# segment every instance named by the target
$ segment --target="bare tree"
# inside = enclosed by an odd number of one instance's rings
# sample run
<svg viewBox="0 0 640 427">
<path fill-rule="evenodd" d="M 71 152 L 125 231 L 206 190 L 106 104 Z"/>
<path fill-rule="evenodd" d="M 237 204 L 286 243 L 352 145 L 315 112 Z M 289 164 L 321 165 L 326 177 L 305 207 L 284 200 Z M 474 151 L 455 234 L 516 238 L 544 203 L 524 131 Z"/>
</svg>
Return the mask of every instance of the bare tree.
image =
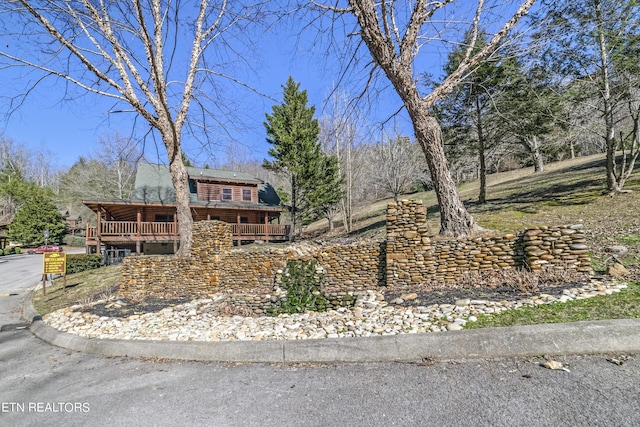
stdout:
<svg viewBox="0 0 640 427">
<path fill-rule="evenodd" d="M 334 90 L 330 100 L 330 111 L 318 121 L 321 128 L 320 138 L 324 152 L 337 157 L 339 162 L 340 173 L 343 178 L 343 196 L 338 209 L 342 212 L 344 229 L 348 233 L 352 232 L 353 208 L 356 188 L 365 184 L 360 180 L 364 177 L 363 170 L 363 162 L 359 161 L 360 146 L 364 129 L 364 120 L 358 110 L 349 105 L 347 94 Z"/>
<path fill-rule="evenodd" d="M 137 163 L 142 157 L 142 156 L 135 141 L 116 132 L 115 133 L 101 137 L 98 141 L 100 148 L 97 154 L 96 159 L 105 165 L 110 172 L 115 182 L 111 182 L 111 185 L 115 184 L 116 190 L 116 197 L 120 199 L 125 199 L 130 197 L 135 177 Z"/>
<path fill-rule="evenodd" d="M 219 120 L 214 114 L 225 108 L 215 97 L 221 93 L 220 80 L 235 81 L 223 68 L 238 52 L 228 45 L 226 35 L 255 13 L 252 7 L 246 7 L 238 2 L 200 0 L 196 2 L 157 0 L 5 0 L 0 7 L 8 37 L 15 43 L 2 43 L 0 54 L 10 66 L 22 66 L 41 72 L 40 77 L 22 95 L 27 95 L 39 81 L 49 76 L 63 79 L 69 87 L 79 88 L 81 93 L 95 94 L 112 100 L 116 106 L 124 105 L 126 110 L 115 107 L 114 111 L 132 111 L 147 122 L 152 134 L 159 136 L 166 151 L 175 194 L 180 242 L 179 256 L 190 256 L 193 221 L 189 207 L 188 177 L 183 161 L 182 138 L 184 128 L 196 129 L 196 124 L 188 121 L 191 106 L 195 103 L 200 110 L 199 118 L 210 117 Z M 18 40 L 31 42 L 31 49 L 11 48 Z M 18 107 L 22 99 L 16 99 L 14 104 Z"/>
<path fill-rule="evenodd" d="M 509 18 L 502 22 L 495 22 L 513 2 L 478 0 L 464 29 L 459 24 L 465 20 L 451 18 L 461 14 L 469 2 L 449 0 L 437 1 L 417 0 L 413 2 L 403 2 L 392 0 L 351 0 L 343 7 L 332 5 L 315 5 L 323 12 L 329 11 L 334 13 L 334 17 L 355 17 L 356 30 L 348 21 L 348 35 L 345 39 L 353 39 L 356 46 L 365 45 L 372 59 L 373 74 L 377 68 L 382 71 L 399 96 L 411 120 L 416 138 L 422 148 L 428 164 L 441 213 L 441 234 L 451 236 L 465 236 L 478 227 L 459 198 L 455 183 L 452 179 L 443 148 L 440 125 L 430 112 L 435 102 L 451 91 L 480 61 L 498 48 L 520 19 L 528 13 L 535 0 L 524 0 L 513 8 Z M 471 34 L 471 40 L 459 65 L 428 93 L 424 94 L 419 89 L 417 75 L 420 71 L 416 63 L 420 53 L 426 53 L 427 57 L 420 60 L 429 63 L 428 55 L 435 52 L 428 47 L 443 40 L 443 33 L 453 28 L 459 38 L 462 34 Z M 480 28 L 498 28 L 484 47 L 477 52 L 473 51 Z M 448 40 L 455 43 L 460 40 Z M 436 30 L 430 35 L 429 30 Z"/>
<path fill-rule="evenodd" d="M 31 154 L 25 147 L 0 134 L 0 185 L 6 184 L 13 179 L 20 179 L 17 177 L 23 177 L 27 169 L 30 159 Z M 5 224 L 10 223 L 18 208 L 17 201 L 8 194 L 0 194 L 0 224 Z"/>
<path fill-rule="evenodd" d="M 25 178 L 27 178 L 32 160 L 32 153 L 23 144 L 17 143 L 11 139 L 0 134 L 0 172 L 8 175 L 19 174 Z"/>
<path fill-rule="evenodd" d="M 640 155 L 640 91 L 635 84 L 630 86 L 627 102 L 628 114 L 632 122 L 631 130 L 626 136 L 620 131 L 619 140 L 619 147 L 621 151 L 621 160 L 614 172 L 614 175 L 619 187 L 618 192 L 626 192 L 629 190 L 623 190 L 626 181 L 631 175 L 635 167 L 635 163 Z"/>
<path fill-rule="evenodd" d="M 374 145 L 373 150 L 375 169 L 377 173 L 372 177 L 377 184 L 386 192 L 390 193 L 397 203 L 401 194 L 407 193 L 414 184 L 424 181 L 428 172 L 426 164 L 419 154 L 417 145 L 411 143 L 410 138 L 399 136 L 393 137 L 386 137 L 385 140 Z"/>
</svg>

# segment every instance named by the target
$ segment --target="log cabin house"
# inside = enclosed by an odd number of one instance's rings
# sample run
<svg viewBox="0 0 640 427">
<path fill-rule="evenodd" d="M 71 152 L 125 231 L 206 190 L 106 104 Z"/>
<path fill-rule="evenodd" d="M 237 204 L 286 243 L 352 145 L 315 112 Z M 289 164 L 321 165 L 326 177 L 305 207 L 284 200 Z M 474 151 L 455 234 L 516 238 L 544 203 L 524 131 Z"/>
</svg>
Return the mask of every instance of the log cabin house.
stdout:
<svg viewBox="0 0 640 427">
<path fill-rule="evenodd" d="M 86 225 L 86 253 L 100 253 L 101 248 L 122 249 L 137 253 L 154 254 L 166 254 L 175 253 L 179 243 L 176 213 L 175 196 L 168 166 L 140 162 L 136 174 L 133 197 L 127 200 L 83 200 L 84 204 L 97 214 L 96 225 Z M 280 224 L 281 207 L 279 198 L 271 185 L 246 173 L 187 167 L 191 210 L 194 221 L 209 220 L 222 220 L 232 225 L 234 242 L 257 241 L 285 241 L 289 238 L 290 226 Z"/>
</svg>

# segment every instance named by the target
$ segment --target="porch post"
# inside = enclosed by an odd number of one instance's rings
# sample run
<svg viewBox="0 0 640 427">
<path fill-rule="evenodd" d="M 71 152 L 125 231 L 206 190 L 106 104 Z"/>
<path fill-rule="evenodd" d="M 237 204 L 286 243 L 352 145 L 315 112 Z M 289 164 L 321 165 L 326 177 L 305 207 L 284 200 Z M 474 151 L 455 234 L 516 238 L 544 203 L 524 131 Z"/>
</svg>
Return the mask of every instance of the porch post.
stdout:
<svg viewBox="0 0 640 427">
<path fill-rule="evenodd" d="M 102 219 L 101 207 L 102 206 L 98 205 L 97 210 L 97 225 L 96 236 L 97 240 L 96 251 L 97 254 L 100 254 L 101 244 L 101 237 L 102 225 L 101 227 Z"/>
<path fill-rule="evenodd" d="M 141 232 L 142 224 L 141 226 L 142 218 L 142 212 L 140 207 L 138 207 L 137 212 L 137 229 L 136 250 L 136 254 L 140 255 L 141 251 Z"/>
<path fill-rule="evenodd" d="M 174 237 L 173 241 L 173 245 L 174 255 L 178 250 L 178 237 L 177 229 L 178 231 L 177 222 L 177 212 L 173 214 Z"/>
<path fill-rule="evenodd" d="M 265 241 L 269 242 L 269 229 L 268 216 L 268 212 L 265 212 L 264 215 L 265 233 Z"/>
<path fill-rule="evenodd" d="M 240 245 L 240 237 L 242 234 L 241 227 L 241 223 L 240 214 L 241 213 L 237 212 L 237 222 L 236 220 L 237 228 L 237 237 L 238 245 Z"/>
</svg>

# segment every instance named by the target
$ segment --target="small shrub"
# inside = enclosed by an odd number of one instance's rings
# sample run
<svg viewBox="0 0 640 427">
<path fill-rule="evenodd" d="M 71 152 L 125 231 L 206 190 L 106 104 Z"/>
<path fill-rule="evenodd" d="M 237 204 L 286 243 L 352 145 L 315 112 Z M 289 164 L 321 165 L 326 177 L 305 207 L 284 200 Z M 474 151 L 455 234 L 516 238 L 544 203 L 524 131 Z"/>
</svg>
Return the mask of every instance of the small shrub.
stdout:
<svg viewBox="0 0 640 427">
<path fill-rule="evenodd" d="M 62 242 L 64 245 L 74 247 L 84 247 L 85 245 L 85 238 L 80 236 L 72 236 L 68 234 L 63 237 Z"/>
<path fill-rule="evenodd" d="M 13 249 L 10 247 L 5 247 L 3 250 L 3 254 L 5 255 L 9 255 L 13 253 Z"/>
<path fill-rule="evenodd" d="M 15 254 L 20 254 L 21 252 L 21 248 L 19 247 L 15 247 L 14 250 Z"/>
<path fill-rule="evenodd" d="M 570 283 L 580 283 L 585 281 L 588 277 L 588 275 L 572 269 L 555 269 L 543 270 L 535 272 L 521 269 L 505 269 L 501 270 L 491 270 L 479 272 L 470 272 L 465 274 L 457 283 L 460 288 L 494 288 L 507 287 L 512 289 L 517 293 L 525 295 L 539 293 L 541 288 L 558 286 Z"/>
<path fill-rule="evenodd" d="M 327 300 L 324 294 L 321 292 L 320 285 L 322 281 L 322 276 L 317 270 L 317 264 L 315 260 L 302 261 L 298 260 L 294 261 L 288 261 L 282 278 L 281 287 L 287 290 L 286 299 L 277 306 L 271 307 L 267 313 L 273 316 L 284 313 L 301 313 L 305 311 L 326 311 Z"/>
<path fill-rule="evenodd" d="M 98 254 L 86 255 L 88 254 L 68 254 L 67 257 L 67 274 L 77 273 L 88 270 L 96 269 L 101 267 L 102 256 Z"/>
</svg>

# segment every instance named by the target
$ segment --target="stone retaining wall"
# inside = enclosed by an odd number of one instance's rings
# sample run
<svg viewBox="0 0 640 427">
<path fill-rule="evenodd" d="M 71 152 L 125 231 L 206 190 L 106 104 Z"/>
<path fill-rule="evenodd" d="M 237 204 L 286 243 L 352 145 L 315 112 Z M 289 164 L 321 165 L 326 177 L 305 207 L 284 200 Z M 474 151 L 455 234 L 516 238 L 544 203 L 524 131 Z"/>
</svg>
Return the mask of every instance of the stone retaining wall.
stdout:
<svg viewBox="0 0 640 427">
<path fill-rule="evenodd" d="M 426 209 L 421 201 L 403 201 L 389 204 L 387 210 L 387 250 L 386 271 L 387 285 L 392 286 L 414 285 L 432 281 L 441 281 L 452 282 L 469 272 L 484 270 L 516 268 L 526 268 L 534 271 L 553 268 L 574 269 L 584 272 L 590 271 L 590 260 L 581 224 L 555 227 L 542 227 L 529 229 L 521 233 L 498 236 L 454 239 L 430 238 L 426 220 Z"/>
<path fill-rule="evenodd" d="M 432 282 L 452 282 L 469 272 L 494 269 L 527 268 L 534 271 L 556 268 L 590 271 L 590 260 L 581 225 L 533 228 L 517 234 L 463 239 L 430 238 L 426 220 L 426 210 L 421 201 L 404 201 L 389 204 L 387 211 L 387 239 L 383 241 L 369 241 L 346 244 L 332 244 L 324 246 L 292 247 L 259 251 L 248 251 L 233 248 L 231 226 L 221 221 L 202 221 L 194 224 L 192 258 L 186 259 L 163 256 L 128 257 L 124 259 L 120 289 L 122 295 L 136 298 L 153 297 L 204 297 L 228 293 L 227 301 L 261 314 L 287 295 L 279 286 L 288 261 L 315 259 L 323 279 L 322 290 L 329 301 L 329 308 L 337 307 L 370 289 L 403 287 Z"/>
</svg>

